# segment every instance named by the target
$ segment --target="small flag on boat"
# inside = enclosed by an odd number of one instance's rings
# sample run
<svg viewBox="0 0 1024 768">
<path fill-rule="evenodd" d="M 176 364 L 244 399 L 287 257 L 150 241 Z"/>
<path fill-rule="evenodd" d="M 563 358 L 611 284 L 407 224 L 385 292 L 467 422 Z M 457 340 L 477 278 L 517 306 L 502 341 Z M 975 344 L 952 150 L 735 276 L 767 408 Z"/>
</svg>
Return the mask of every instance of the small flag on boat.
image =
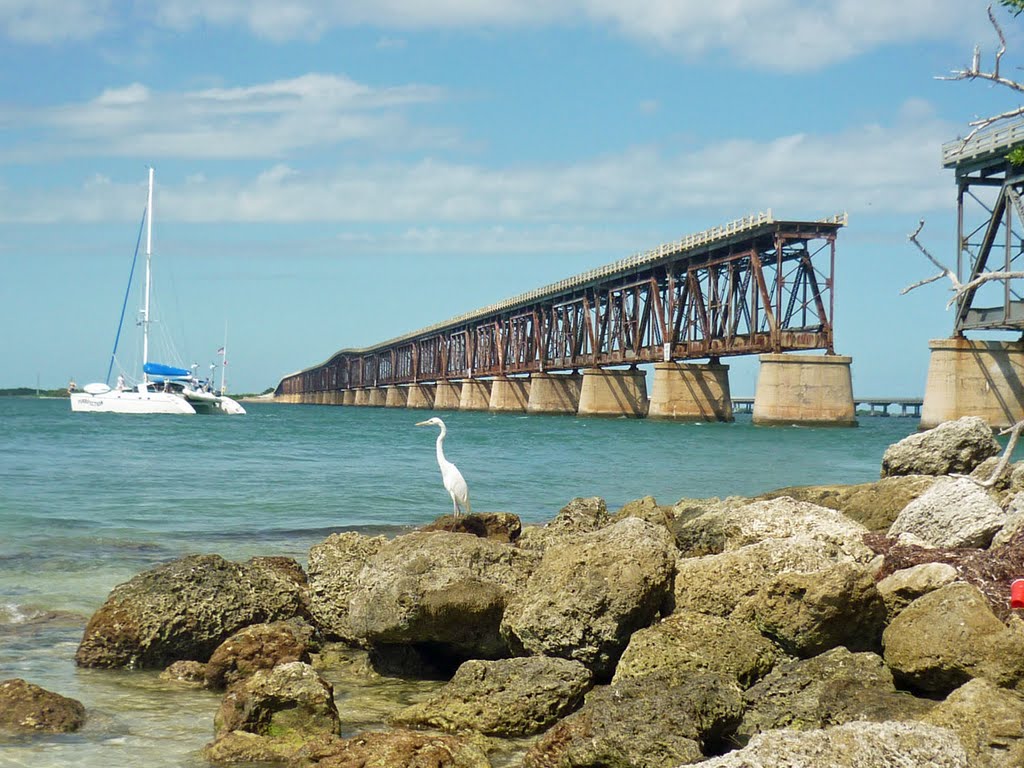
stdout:
<svg viewBox="0 0 1024 768">
<path fill-rule="evenodd" d="M 216 354 L 224 354 L 225 350 L 225 348 L 224 347 L 220 347 L 217 351 Z"/>
</svg>

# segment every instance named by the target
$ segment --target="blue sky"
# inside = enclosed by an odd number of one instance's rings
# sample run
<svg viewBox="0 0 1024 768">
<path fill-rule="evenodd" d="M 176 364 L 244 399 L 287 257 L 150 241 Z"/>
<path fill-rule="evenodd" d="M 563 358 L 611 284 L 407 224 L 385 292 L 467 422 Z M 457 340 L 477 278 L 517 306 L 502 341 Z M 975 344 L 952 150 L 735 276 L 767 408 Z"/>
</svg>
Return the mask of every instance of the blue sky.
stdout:
<svg viewBox="0 0 1024 768">
<path fill-rule="evenodd" d="M 812 219 L 848 211 L 837 250 L 836 351 L 853 356 L 854 390 L 862 396 L 922 394 L 930 339 L 949 335 L 952 321 L 944 282 L 900 296 L 899 290 L 935 271 L 906 240 L 922 217 L 928 221 L 923 237 L 938 257 L 955 262 L 955 183 L 940 163 L 941 144 L 967 132 L 969 120 L 1017 106 L 1012 94 L 980 83 L 942 82 L 934 77 L 967 64 L 976 42 L 989 62 L 997 41 L 981 2 L 957 0 L 720 0 L 616 0 L 254 1 L 0 0 L 0 328 L 0 388 L 104 379 L 145 199 L 146 167 L 155 166 L 154 272 L 157 320 L 185 362 L 209 363 L 227 337 L 231 390 L 260 392 L 286 374 L 324 360 L 339 348 L 372 344 L 768 207 L 780 218 Z M 753 394 L 757 359 L 732 358 L 734 394 Z M 1020 63 L 1024 23 L 998 11 L 1010 43 L 1003 67 Z"/>
</svg>

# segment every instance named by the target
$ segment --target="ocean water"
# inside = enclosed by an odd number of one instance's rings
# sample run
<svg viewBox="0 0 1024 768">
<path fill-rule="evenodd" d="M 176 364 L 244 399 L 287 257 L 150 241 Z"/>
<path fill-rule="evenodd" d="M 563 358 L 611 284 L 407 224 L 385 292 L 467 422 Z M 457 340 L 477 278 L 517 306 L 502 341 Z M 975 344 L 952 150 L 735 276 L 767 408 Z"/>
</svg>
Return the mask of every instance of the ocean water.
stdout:
<svg viewBox="0 0 1024 768">
<path fill-rule="evenodd" d="M 233 560 L 259 555 L 288 555 L 304 565 L 309 547 L 341 529 L 394 535 L 452 510 L 434 459 L 435 428 L 413 426 L 430 415 L 441 415 L 449 427 L 445 451 L 468 479 L 474 511 L 513 511 L 526 522 L 544 522 L 575 496 L 602 496 L 611 511 L 646 494 L 667 505 L 685 497 L 751 495 L 787 485 L 866 482 L 877 479 L 884 448 L 918 429 L 916 418 L 862 418 L 857 429 L 755 427 L 741 414 L 733 424 L 682 424 L 658 421 L 458 412 L 436 414 L 400 409 L 317 407 L 248 403 L 245 417 L 193 417 L 72 414 L 65 400 L 0 398 L 0 680 L 19 677 L 85 703 L 90 715 L 85 728 L 75 735 L 0 740 L 0 766 L 108 768 L 112 766 L 206 766 L 198 752 L 212 737 L 218 694 L 180 688 L 159 680 L 156 672 L 78 670 L 72 660 L 86 622 L 114 586 L 147 568 L 190 553 L 216 553 Z M 359 691 L 337 686 L 340 707 L 354 723 L 371 721 L 370 710 L 398 705 L 409 689 L 395 691 L 396 702 L 367 701 Z"/>
</svg>

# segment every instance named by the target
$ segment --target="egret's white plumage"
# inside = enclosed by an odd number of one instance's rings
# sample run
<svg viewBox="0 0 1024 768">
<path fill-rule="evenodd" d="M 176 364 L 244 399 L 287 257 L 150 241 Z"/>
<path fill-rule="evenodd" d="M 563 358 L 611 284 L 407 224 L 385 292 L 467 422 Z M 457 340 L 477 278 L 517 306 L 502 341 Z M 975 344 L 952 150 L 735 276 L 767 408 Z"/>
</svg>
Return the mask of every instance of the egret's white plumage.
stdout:
<svg viewBox="0 0 1024 768">
<path fill-rule="evenodd" d="M 462 506 L 467 514 L 471 514 L 468 486 L 459 469 L 445 457 L 443 450 L 443 443 L 447 433 L 446 426 L 440 418 L 434 417 L 422 422 L 418 422 L 415 426 L 439 426 L 440 432 L 436 441 L 436 449 L 437 461 L 441 472 L 443 484 L 453 501 L 453 515 L 458 516 Z"/>
</svg>

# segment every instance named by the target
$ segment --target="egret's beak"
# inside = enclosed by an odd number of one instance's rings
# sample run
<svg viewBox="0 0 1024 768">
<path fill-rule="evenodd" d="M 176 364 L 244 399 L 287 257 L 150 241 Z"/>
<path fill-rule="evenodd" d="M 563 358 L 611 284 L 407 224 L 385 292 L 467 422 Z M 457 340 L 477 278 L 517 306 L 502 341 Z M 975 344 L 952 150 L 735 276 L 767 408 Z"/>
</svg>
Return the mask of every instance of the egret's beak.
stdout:
<svg viewBox="0 0 1024 768">
<path fill-rule="evenodd" d="M 425 421 L 424 421 L 414 424 L 417 426 L 430 426 L 429 422 Z"/>
</svg>

